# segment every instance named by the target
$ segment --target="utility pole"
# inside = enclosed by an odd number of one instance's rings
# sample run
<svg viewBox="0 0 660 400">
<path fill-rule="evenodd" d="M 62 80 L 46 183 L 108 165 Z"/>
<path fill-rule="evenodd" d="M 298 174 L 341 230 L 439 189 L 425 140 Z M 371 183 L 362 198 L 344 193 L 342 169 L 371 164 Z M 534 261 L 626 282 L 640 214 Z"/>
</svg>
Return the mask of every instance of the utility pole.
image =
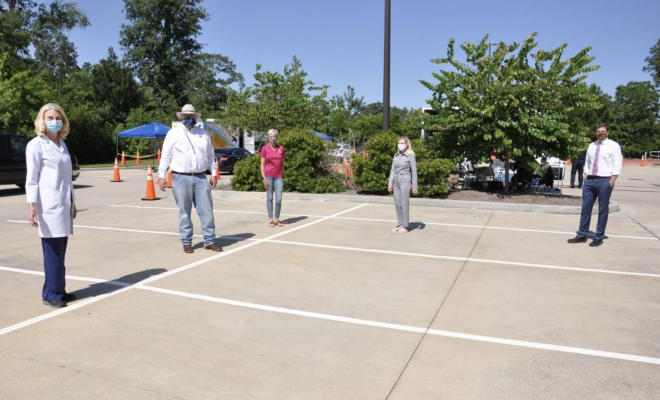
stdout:
<svg viewBox="0 0 660 400">
<path fill-rule="evenodd" d="M 390 125 L 390 120 L 389 116 L 390 112 L 390 40 L 391 0 L 385 0 L 385 18 L 384 41 L 384 70 L 383 93 L 383 131 L 389 130 Z"/>
</svg>

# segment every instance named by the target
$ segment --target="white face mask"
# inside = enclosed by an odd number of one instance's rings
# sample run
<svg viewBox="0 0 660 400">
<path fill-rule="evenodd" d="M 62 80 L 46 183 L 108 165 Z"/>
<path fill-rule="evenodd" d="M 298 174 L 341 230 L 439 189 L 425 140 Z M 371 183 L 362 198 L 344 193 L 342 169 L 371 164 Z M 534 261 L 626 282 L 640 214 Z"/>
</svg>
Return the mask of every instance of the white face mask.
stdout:
<svg viewBox="0 0 660 400">
<path fill-rule="evenodd" d="M 402 151 L 406 150 L 407 146 L 406 144 L 398 144 L 398 147 L 399 151 L 404 152 Z"/>
</svg>

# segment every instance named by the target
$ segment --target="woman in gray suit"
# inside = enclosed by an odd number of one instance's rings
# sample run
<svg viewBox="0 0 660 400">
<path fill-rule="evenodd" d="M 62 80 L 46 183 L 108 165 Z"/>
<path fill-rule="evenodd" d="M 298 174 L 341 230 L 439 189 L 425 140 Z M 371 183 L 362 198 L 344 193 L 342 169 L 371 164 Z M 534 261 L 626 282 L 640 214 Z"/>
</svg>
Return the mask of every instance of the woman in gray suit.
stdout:
<svg viewBox="0 0 660 400">
<path fill-rule="evenodd" d="M 407 233 L 409 226 L 409 200 L 411 189 L 414 196 L 418 194 L 418 186 L 417 171 L 415 155 L 410 145 L 410 140 L 406 137 L 401 137 L 398 141 L 398 152 L 394 155 L 389 179 L 388 188 L 389 193 L 394 193 L 395 207 L 399 225 L 392 230 L 399 234 Z"/>
</svg>

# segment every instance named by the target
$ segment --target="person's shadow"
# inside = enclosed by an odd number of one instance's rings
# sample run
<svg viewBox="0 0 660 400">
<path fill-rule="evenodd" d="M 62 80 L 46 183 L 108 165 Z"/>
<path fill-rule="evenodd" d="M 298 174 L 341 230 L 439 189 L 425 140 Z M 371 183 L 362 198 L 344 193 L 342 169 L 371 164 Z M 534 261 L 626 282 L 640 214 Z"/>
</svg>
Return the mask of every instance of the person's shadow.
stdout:
<svg viewBox="0 0 660 400">
<path fill-rule="evenodd" d="M 244 233 L 240 234 L 233 234 L 225 236 L 217 237 L 214 241 L 217 246 L 223 247 L 230 246 L 237 243 L 248 240 L 256 235 L 253 233 Z M 204 241 L 198 243 L 193 246 L 194 249 L 200 249 L 204 247 Z"/>
<path fill-rule="evenodd" d="M 425 229 L 426 225 L 422 222 L 410 222 L 409 225 L 408 229 L 409 231 L 418 230 L 418 229 L 421 230 Z"/>
<path fill-rule="evenodd" d="M 300 217 L 296 217 L 285 219 L 286 220 L 281 220 L 282 223 L 286 225 L 291 224 L 295 224 L 293 223 L 299 222 L 308 218 L 307 216 L 298 216 Z"/>
<path fill-rule="evenodd" d="M 150 269 L 126 275 L 111 281 L 91 284 L 86 288 L 77 290 L 68 293 L 76 295 L 76 301 L 105 294 L 118 290 L 124 287 L 131 286 L 152 276 L 167 272 L 167 270 L 162 268 L 157 268 L 155 269 Z"/>
</svg>

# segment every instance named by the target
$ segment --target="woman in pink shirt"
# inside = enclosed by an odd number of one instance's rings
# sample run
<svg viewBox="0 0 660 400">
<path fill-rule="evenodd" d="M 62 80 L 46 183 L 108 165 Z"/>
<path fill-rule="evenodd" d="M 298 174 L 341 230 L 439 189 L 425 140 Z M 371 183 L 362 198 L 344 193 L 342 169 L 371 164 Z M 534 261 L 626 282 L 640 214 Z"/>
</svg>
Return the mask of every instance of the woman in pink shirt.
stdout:
<svg viewBox="0 0 660 400">
<path fill-rule="evenodd" d="M 268 227 L 273 227 L 277 226 L 282 227 L 283 223 L 279 220 L 282 199 L 283 181 L 283 171 L 285 155 L 284 147 L 277 144 L 278 131 L 271 128 L 268 132 L 268 143 L 260 150 L 261 164 L 261 173 L 264 185 L 267 191 L 267 208 L 270 221 Z M 275 214 L 273 218 L 273 189 L 275 192 Z"/>
</svg>

